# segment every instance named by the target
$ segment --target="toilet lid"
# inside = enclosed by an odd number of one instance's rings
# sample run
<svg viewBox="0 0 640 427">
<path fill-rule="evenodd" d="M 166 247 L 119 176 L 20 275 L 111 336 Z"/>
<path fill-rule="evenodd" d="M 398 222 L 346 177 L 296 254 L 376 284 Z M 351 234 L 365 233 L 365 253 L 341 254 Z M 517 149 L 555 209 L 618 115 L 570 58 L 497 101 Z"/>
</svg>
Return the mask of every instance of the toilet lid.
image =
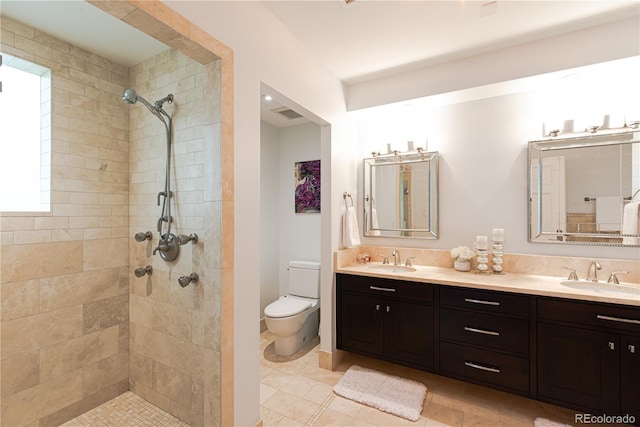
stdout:
<svg viewBox="0 0 640 427">
<path fill-rule="evenodd" d="M 311 302 L 296 298 L 289 298 L 285 296 L 270 304 L 265 308 L 264 313 L 267 317 L 275 318 L 279 318 L 292 316 L 302 312 L 312 306 Z"/>
</svg>

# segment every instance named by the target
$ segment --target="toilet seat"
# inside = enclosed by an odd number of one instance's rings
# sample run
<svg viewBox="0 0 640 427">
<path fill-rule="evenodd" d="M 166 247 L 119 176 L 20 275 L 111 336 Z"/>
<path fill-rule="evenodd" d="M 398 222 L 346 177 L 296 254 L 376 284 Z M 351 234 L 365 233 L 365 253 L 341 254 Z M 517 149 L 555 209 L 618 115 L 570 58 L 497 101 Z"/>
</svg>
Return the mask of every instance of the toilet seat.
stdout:
<svg viewBox="0 0 640 427">
<path fill-rule="evenodd" d="M 281 318 L 293 316 L 302 312 L 315 305 L 310 300 L 288 296 L 283 296 L 267 306 L 264 311 L 265 316 L 272 318 Z"/>
</svg>

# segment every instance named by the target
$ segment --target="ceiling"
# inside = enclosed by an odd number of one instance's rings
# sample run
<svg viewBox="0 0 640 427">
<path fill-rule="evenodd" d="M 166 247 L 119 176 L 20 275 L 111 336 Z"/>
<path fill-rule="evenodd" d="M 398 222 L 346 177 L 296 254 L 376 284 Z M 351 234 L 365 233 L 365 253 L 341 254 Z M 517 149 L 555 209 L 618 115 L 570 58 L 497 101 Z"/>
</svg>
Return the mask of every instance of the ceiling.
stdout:
<svg viewBox="0 0 640 427">
<path fill-rule="evenodd" d="M 575 0 L 555 1 L 490 1 L 458 0 L 435 1 L 359 0 L 348 5 L 342 0 L 304 1 L 269 1 L 261 2 L 287 28 L 339 79 L 348 85 L 383 77 L 406 71 L 585 28 L 638 14 L 639 0 L 625 1 L 611 0 L 589 1 Z M 59 1 L 1 0 L 2 13 L 80 47 L 127 66 L 133 65 L 166 49 L 164 45 L 83 1 L 73 0 Z M 296 125 L 306 121 L 302 119 L 288 120 L 270 111 L 286 104 L 286 99 L 277 99 L 269 103 L 263 103 L 263 119 L 279 127 Z"/>
</svg>

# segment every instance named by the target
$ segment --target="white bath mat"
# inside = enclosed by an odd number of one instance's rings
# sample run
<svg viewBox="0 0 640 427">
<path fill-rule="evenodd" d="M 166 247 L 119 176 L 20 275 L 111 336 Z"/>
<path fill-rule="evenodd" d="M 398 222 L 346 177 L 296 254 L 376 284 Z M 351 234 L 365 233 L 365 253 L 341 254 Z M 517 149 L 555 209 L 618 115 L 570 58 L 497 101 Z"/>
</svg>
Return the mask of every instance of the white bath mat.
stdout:
<svg viewBox="0 0 640 427">
<path fill-rule="evenodd" d="M 541 417 L 534 419 L 534 427 L 572 427 L 569 425 L 553 421 L 545 418 L 539 418 Z"/>
<path fill-rule="evenodd" d="M 419 420 L 427 390 L 424 384 L 354 365 L 348 369 L 340 380 L 334 387 L 334 392 L 341 396 L 412 421 Z"/>
</svg>

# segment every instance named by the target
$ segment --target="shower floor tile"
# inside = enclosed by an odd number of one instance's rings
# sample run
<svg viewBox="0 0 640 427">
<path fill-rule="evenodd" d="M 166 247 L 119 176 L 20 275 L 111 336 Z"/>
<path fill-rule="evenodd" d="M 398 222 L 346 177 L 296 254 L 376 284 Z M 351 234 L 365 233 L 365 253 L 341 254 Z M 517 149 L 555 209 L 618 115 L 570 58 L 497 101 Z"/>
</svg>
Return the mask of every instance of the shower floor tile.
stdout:
<svg viewBox="0 0 640 427">
<path fill-rule="evenodd" d="M 104 426 L 123 427 L 136 427 L 143 426 L 166 427 L 188 427 L 188 424 L 183 422 L 148 402 L 131 392 L 125 392 L 125 393 L 61 425 L 60 427 L 100 427 Z"/>
</svg>

